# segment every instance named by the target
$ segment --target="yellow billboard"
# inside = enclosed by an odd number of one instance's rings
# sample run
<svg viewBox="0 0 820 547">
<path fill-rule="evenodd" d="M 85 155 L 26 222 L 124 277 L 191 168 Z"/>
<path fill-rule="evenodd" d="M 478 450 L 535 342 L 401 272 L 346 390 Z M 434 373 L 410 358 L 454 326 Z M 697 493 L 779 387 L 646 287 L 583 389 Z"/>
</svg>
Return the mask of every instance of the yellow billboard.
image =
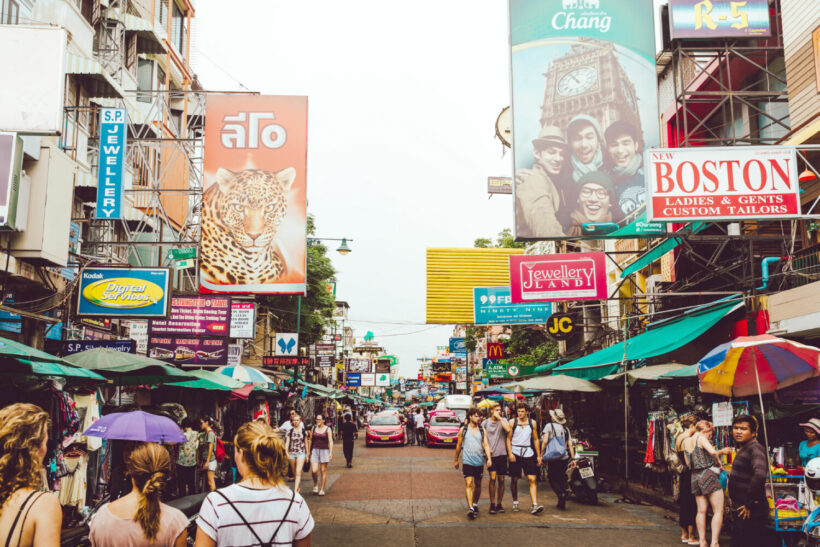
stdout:
<svg viewBox="0 0 820 547">
<path fill-rule="evenodd" d="M 427 283 L 426 322 L 438 324 L 470 324 L 474 322 L 473 305 L 473 289 L 477 287 L 498 286 L 510 286 L 509 256 L 525 254 L 523 249 L 502 248 L 427 248 Z"/>
</svg>

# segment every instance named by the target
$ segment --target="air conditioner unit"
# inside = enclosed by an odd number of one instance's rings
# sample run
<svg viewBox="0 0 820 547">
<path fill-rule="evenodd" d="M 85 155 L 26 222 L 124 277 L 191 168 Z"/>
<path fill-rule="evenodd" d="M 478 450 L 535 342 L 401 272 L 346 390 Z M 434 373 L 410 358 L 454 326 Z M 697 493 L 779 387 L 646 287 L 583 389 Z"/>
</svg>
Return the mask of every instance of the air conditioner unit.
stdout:
<svg viewBox="0 0 820 547">
<path fill-rule="evenodd" d="M 646 294 L 651 295 L 647 297 L 647 311 L 650 316 L 659 311 L 659 304 L 660 298 L 652 293 L 656 293 L 660 292 L 660 286 L 663 281 L 663 276 L 659 274 L 655 274 L 646 278 Z"/>
</svg>

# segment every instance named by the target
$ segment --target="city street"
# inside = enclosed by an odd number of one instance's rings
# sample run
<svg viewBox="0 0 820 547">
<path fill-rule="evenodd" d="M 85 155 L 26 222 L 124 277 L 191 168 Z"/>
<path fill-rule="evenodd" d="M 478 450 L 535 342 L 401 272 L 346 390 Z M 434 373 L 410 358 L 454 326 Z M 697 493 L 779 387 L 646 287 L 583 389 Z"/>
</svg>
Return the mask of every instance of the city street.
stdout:
<svg viewBox="0 0 820 547">
<path fill-rule="evenodd" d="M 464 484 L 461 473 L 453 468 L 453 450 L 421 447 L 387 447 L 365 448 L 362 437 L 356 443 L 352 469 L 345 469 L 340 442 L 334 444 L 334 457 L 329 469 L 327 494 L 324 498 L 311 495 L 312 484 L 309 475 L 302 485 L 301 492 L 308 502 L 316 523 L 312 538 L 315 545 L 409 546 L 416 545 L 532 545 L 539 542 L 554 541 L 580 545 L 680 545 L 679 530 L 673 521 L 664 517 L 665 512 L 657 507 L 616 504 L 617 495 L 605 494 L 596 508 L 569 501 L 566 513 L 555 510 L 556 499 L 546 483 L 539 483 L 539 502 L 546 508 L 539 517 L 528 513 L 529 501 L 522 501 L 521 513 L 513 513 L 508 485 L 504 500 L 505 514 L 489 516 L 485 474 L 479 518 L 471 523 L 465 515 Z M 523 494 L 524 481 L 519 481 L 519 491 Z"/>
</svg>

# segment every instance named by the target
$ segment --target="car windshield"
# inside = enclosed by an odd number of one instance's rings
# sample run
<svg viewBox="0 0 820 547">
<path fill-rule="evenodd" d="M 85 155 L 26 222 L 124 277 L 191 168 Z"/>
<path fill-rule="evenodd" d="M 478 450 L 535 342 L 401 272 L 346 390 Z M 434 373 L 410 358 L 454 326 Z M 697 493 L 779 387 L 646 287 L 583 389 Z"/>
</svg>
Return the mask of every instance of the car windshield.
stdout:
<svg viewBox="0 0 820 547">
<path fill-rule="evenodd" d="M 466 409 L 455 409 L 454 411 L 455 413 L 462 422 L 466 419 L 466 415 L 467 411 Z"/>
<path fill-rule="evenodd" d="M 385 416 L 375 416 L 372 418 L 371 425 L 399 425 L 399 418 L 395 415 L 387 415 Z"/>
<path fill-rule="evenodd" d="M 450 425 L 457 426 L 461 424 L 457 416 L 436 416 L 431 419 L 430 426 L 437 426 Z"/>
</svg>

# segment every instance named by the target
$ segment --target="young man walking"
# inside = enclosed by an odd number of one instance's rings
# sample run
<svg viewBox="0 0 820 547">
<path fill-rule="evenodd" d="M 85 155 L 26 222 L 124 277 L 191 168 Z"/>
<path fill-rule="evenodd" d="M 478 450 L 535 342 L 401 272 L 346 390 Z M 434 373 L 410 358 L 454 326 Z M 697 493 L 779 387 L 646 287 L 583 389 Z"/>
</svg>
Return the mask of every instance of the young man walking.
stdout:
<svg viewBox="0 0 820 547">
<path fill-rule="evenodd" d="M 491 464 L 488 469 L 490 477 L 489 487 L 490 503 L 489 514 L 504 513 L 502 502 L 505 487 L 504 483 L 508 470 L 507 436 L 511 428 L 508 421 L 502 417 L 501 405 L 495 401 L 490 410 L 490 417 L 482 423 L 491 452 Z"/>
<path fill-rule="evenodd" d="M 462 455 L 462 470 L 465 481 L 465 491 L 468 508 L 467 516 L 471 521 L 478 516 L 478 502 L 481 490 L 481 483 L 484 467 L 485 455 L 488 462 L 492 460 L 489 444 L 483 430 L 479 425 L 480 417 L 478 408 L 471 408 L 467 411 L 466 420 L 466 425 L 459 431 L 454 463 L 455 469 L 459 468 L 459 455 Z"/>
<path fill-rule="evenodd" d="M 541 437 L 542 441 L 541 452 L 543 458 L 548 459 L 548 480 L 558 499 L 557 509 L 566 511 L 566 502 L 568 494 L 567 466 L 575 467 L 574 454 L 574 449 L 569 431 L 565 426 L 566 420 L 563 410 L 558 409 L 549 410 L 550 422 L 545 424 Z M 553 454 L 547 451 L 551 439 L 558 439 L 550 448 L 556 452 Z"/>
<path fill-rule="evenodd" d="M 340 427 L 343 444 L 343 451 L 347 468 L 352 468 L 352 464 L 354 443 L 354 439 L 357 429 L 353 421 L 352 413 L 344 414 L 344 421 Z"/>
<path fill-rule="evenodd" d="M 534 515 L 540 514 L 544 508 L 537 503 L 537 487 L 536 480 L 541 461 L 540 447 L 536 423 L 529 416 L 529 407 L 524 403 L 519 403 L 516 408 L 516 416 L 507 435 L 507 450 L 509 454 L 509 470 L 511 481 L 511 492 L 513 499 L 513 512 L 519 512 L 518 491 L 517 482 L 523 472 L 529 483 L 529 491 L 532 504 L 530 513 Z"/>
<path fill-rule="evenodd" d="M 416 444 L 420 445 L 426 442 L 424 424 L 425 423 L 424 416 L 421 411 L 421 409 L 417 409 L 414 418 L 414 423 L 416 438 Z"/>
<path fill-rule="evenodd" d="M 747 415 L 740 415 L 733 418 L 732 431 L 737 451 L 733 460 L 729 481 L 729 494 L 732 510 L 735 517 L 731 538 L 731 547 L 760 547 L 772 545 L 772 539 L 766 527 L 769 509 L 765 491 L 765 484 L 768 467 L 768 461 L 765 449 L 757 440 L 757 422 L 754 417 Z"/>
</svg>

